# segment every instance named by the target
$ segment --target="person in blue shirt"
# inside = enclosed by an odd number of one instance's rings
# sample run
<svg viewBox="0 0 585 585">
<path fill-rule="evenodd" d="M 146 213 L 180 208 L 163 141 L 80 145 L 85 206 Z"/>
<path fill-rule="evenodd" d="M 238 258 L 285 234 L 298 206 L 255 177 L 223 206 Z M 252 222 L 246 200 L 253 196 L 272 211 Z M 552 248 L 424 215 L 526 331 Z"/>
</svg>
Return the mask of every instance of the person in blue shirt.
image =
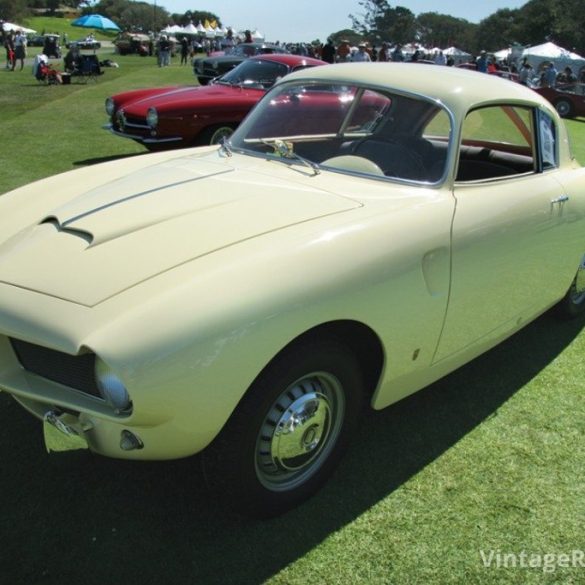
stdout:
<svg viewBox="0 0 585 585">
<path fill-rule="evenodd" d="M 488 60 L 487 55 L 485 50 L 482 50 L 476 62 L 477 67 L 477 71 L 485 73 L 487 73 L 488 69 Z"/>
</svg>

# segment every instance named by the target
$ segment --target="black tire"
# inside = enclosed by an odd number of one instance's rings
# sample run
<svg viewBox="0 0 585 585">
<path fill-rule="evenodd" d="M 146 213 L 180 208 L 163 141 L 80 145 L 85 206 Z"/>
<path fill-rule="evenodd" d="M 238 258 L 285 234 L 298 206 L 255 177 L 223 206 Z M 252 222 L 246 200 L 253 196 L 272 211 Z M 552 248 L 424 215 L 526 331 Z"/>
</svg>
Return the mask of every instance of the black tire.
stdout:
<svg viewBox="0 0 585 585">
<path fill-rule="evenodd" d="M 209 127 L 202 131 L 196 139 L 196 145 L 213 145 L 220 144 L 222 139 L 231 136 L 235 128 L 234 124 L 222 124 Z"/>
<path fill-rule="evenodd" d="M 573 105 L 569 100 L 565 99 L 560 99 L 555 102 L 555 107 L 559 115 L 564 118 L 569 118 L 573 116 Z"/>
<path fill-rule="evenodd" d="M 578 269 L 577 274 L 565 296 L 555 307 L 556 315 L 562 319 L 571 319 L 577 317 L 585 312 L 585 256 L 584 256 Z"/>
<path fill-rule="evenodd" d="M 212 492 L 220 496 L 230 507 L 247 516 L 266 518 L 280 514 L 296 506 L 311 496 L 324 484 L 339 462 L 357 425 L 363 402 L 364 386 L 361 372 L 355 357 L 346 346 L 334 340 L 323 340 L 296 345 L 280 354 L 260 375 L 243 398 L 219 436 L 203 453 L 203 465 L 207 483 Z"/>
</svg>

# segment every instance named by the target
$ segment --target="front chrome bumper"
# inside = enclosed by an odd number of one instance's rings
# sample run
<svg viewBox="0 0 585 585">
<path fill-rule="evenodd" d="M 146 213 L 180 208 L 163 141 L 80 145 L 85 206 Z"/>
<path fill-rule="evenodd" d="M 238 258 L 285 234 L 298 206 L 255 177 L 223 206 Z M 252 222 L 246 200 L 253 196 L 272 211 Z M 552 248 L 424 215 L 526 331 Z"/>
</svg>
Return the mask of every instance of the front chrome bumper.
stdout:
<svg viewBox="0 0 585 585">
<path fill-rule="evenodd" d="M 143 144 L 162 144 L 166 143 L 179 142 L 183 141 L 183 137 L 167 137 L 163 138 L 151 137 L 146 137 L 125 133 L 115 129 L 111 124 L 105 124 L 102 128 L 112 133 L 117 136 L 134 140 Z"/>
</svg>

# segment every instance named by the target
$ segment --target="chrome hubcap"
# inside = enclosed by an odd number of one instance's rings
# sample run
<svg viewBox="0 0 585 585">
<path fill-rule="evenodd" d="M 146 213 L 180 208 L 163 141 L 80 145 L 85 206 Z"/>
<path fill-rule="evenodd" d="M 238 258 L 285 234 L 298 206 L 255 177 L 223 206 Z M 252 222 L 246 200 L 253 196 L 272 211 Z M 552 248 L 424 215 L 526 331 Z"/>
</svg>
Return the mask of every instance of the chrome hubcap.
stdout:
<svg viewBox="0 0 585 585">
<path fill-rule="evenodd" d="M 563 116 L 569 113 L 570 107 L 568 103 L 564 101 L 562 101 L 558 103 L 556 108 L 559 114 L 559 115 Z"/>
<path fill-rule="evenodd" d="M 221 128 L 216 131 L 213 135 L 211 141 L 211 145 L 220 144 L 223 138 L 229 138 L 233 134 L 233 130 L 228 127 L 224 127 L 226 128 Z"/>
<path fill-rule="evenodd" d="M 256 469 L 258 478 L 265 487 L 274 491 L 282 491 L 291 489 L 301 484 L 317 471 L 333 447 L 340 431 L 344 406 L 343 395 L 340 383 L 334 376 L 321 372 L 304 377 L 287 388 L 278 398 L 267 413 L 259 433 L 256 445 Z"/>
<path fill-rule="evenodd" d="M 326 397 L 317 392 L 309 392 L 293 402 L 280 417 L 271 441 L 270 450 L 272 461 L 277 462 L 284 469 L 299 469 L 315 456 L 322 444 L 321 439 L 327 434 L 330 418 L 330 410 Z"/>
</svg>

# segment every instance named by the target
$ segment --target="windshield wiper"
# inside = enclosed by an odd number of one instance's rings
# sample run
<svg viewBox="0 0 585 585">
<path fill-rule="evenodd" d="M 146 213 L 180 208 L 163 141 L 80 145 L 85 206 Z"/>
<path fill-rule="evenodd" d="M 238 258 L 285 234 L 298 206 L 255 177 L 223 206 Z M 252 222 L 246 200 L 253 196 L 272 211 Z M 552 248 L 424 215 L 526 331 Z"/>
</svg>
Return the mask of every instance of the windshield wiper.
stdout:
<svg viewBox="0 0 585 585">
<path fill-rule="evenodd" d="M 305 158 L 294 152 L 292 142 L 287 142 L 280 139 L 269 140 L 265 139 L 259 139 L 260 142 L 272 148 L 275 154 L 282 159 L 295 160 L 310 168 L 316 176 L 321 173 L 319 165 Z"/>
</svg>

